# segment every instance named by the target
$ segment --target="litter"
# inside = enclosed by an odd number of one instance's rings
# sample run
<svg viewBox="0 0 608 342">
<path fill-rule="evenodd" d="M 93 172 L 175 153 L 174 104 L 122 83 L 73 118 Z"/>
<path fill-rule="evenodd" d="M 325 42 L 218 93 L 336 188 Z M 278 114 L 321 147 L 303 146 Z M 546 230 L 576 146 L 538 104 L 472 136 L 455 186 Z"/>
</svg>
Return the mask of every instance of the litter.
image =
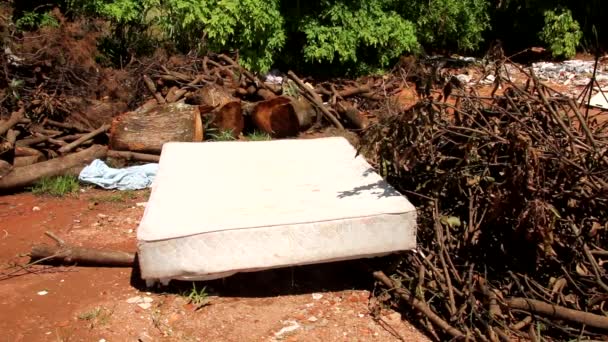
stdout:
<svg viewBox="0 0 608 342">
<path fill-rule="evenodd" d="M 146 188 L 151 186 L 158 170 L 158 164 L 152 163 L 124 168 L 122 169 L 111 168 L 101 160 L 97 159 L 87 166 L 80 172 L 79 177 L 80 181 L 97 185 L 105 189 L 132 190 L 136 190 Z"/>
</svg>

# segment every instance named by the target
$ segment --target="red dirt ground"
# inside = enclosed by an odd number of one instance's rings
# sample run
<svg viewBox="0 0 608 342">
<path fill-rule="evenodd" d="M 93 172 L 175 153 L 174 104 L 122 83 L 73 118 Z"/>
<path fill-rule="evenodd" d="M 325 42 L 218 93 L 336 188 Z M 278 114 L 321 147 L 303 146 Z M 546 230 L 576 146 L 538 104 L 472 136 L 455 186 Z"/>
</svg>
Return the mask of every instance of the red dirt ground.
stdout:
<svg viewBox="0 0 608 342">
<path fill-rule="evenodd" d="M 27 264 L 30 258 L 21 256 L 37 243 L 55 243 L 43 234 L 50 230 L 70 244 L 135 252 L 135 233 L 144 208 L 136 203 L 146 202 L 147 192 L 113 192 L 88 188 L 76 195 L 56 198 L 25 193 L 0 197 L 0 329 L 3 341 L 228 341 L 429 341 L 426 337 L 392 310 L 383 310 L 378 321 L 370 315 L 369 291 L 372 287 L 369 274 L 360 272 L 355 262 L 319 265 L 239 275 L 220 281 L 196 284 L 198 289 L 206 285 L 210 304 L 197 310 L 179 293 L 191 284 L 177 284 L 158 290 L 146 289 L 131 268 L 71 267 L 34 266 L 24 270 L 15 266 Z M 151 308 L 144 309 L 126 300 L 135 296 L 152 298 Z"/>
</svg>

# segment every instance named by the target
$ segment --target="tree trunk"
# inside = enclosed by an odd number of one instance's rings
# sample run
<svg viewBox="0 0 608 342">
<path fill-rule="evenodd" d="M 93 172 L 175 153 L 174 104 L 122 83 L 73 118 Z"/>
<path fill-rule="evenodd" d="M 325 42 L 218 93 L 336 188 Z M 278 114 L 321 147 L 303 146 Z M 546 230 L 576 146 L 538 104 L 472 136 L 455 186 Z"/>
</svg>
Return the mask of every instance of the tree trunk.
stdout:
<svg viewBox="0 0 608 342">
<path fill-rule="evenodd" d="M 73 174 L 75 168 L 81 169 L 92 161 L 96 159 L 104 158 L 107 153 L 107 147 L 99 145 L 94 145 L 91 147 L 82 151 L 32 165 L 20 167 L 16 167 L 9 173 L 0 179 L 0 190 L 7 190 L 19 188 L 31 185 L 43 177 L 50 177 L 68 174 Z"/>
<path fill-rule="evenodd" d="M 132 267 L 135 258 L 135 254 L 126 252 L 110 250 L 105 250 L 65 245 L 52 246 L 44 244 L 32 246 L 31 255 L 32 260 L 44 259 L 48 262 L 57 262 L 69 264 L 75 264 L 105 266 Z"/>
<path fill-rule="evenodd" d="M 159 105 L 145 109 L 140 109 L 120 115 L 113 121 L 110 136 L 110 145 L 112 150 L 117 150 L 156 154 L 160 154 L 164 143 L 173 141 L 192 142 L 200 142 L 203 138 L 203 127 L 198 107 L 178 102 L 169 104 Z"/>
</svg>

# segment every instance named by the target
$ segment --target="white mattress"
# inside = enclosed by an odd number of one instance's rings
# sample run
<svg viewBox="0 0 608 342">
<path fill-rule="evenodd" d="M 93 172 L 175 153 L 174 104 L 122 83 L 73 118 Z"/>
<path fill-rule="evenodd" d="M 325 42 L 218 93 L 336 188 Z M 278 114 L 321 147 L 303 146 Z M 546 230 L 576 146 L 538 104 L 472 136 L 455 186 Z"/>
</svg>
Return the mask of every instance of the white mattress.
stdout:
<svg viewBox="0 0 608 342">
<path fill-rule="evenodd" d="M 377 256 L 415 248 L 416 211 L 409 201 L 386 183 L 361 156 L 355 157 L 356 151 L 345 138 L 329 138 L 243 142 L 238 141 L 191 143 L 172 142 L 164 144 L 158 170 L 147 206 L 137 231 L 138 255 L 142 278 L 151 283 L 158 281 L 165 283 L 172 279 L 185 280 L 210 280 L 238 273 L 274 268 Z"/>
</svg>

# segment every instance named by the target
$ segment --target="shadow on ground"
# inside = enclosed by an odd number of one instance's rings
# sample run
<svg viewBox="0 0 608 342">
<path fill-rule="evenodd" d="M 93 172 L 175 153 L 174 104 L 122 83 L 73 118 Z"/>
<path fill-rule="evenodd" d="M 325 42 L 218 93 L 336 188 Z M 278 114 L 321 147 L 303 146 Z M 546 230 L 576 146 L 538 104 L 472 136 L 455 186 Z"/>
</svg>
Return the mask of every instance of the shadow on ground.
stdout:
<svg viewBox="0 0 608 342">
<path fill-rule="evenodd" d="M 239 273 L 232 276 L 216 280 L 195 282 L 196 289 L 206 288 L 206 292 L 210 295 L 215 295 L 223 297 L 271 297 L 283 295 L 292 295 L 331 291 L 372 289 L 374 281 L 372 272 L 376 270 L 387 270 L 399 260 L 400 254 L 389 256 L 318 264 L 302 266 L 280 268 L 255 272 Z M 181 281 L 171 281 L 167 287 L 158 285 L 153 288 L 146 287 L 145 282 L 141 280 L 138 267 L 134 267 L 131 278 L 131 285 L 141 291 L 163 293 L 182 293 L 191 289 L 193 282 Z"/>
</svg>

